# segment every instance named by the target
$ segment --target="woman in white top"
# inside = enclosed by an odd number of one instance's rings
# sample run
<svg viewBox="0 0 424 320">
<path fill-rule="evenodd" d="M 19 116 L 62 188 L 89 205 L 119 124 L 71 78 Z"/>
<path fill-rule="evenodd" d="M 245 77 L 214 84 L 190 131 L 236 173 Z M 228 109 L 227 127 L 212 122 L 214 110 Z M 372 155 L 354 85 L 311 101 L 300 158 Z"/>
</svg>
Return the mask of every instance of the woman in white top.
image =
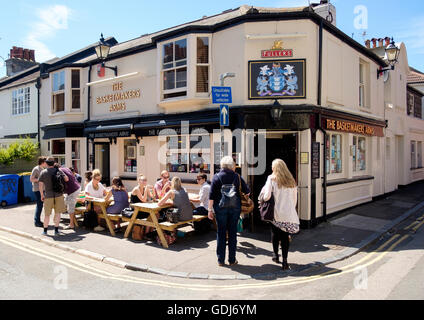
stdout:
<svg viewBox="0 0 424 320">
<path fill-rule="evenodd" d="M 105 197 L 107 195 L 107 191 L 105 187 L 100 183 L 102 176 L 100 170 L 96 169 L 92 171 L 92 180 L 86 185 L 85 190 L 85 195 L 88 196 L 101 199 Z M 100 227 L 101 219 L 99 216 L 102 212 L 101 207 L 94 205 L 93 207 L 94 211 L 98 214 L 98 219 L 99 226 L 95 227 L 94 230 L 100 232 L 105 230 L 106 229 L 101 226 Z"/>
<path fill-rule="evenodd" d="M 272 164 L 272 168 L 273 174 L 268 177 L 267 181 L 260 194 L 259 198 L 259 202 L 268 201 L 273 194 L 275 202 L 274 211 L 274 220 L 271 225 L 271 232 L 274 255 L 272 260 L 277 263 L 279 263 L 279 257 L 278 250 L 281 242 L 283 261 L 282 266 L 284 270 L 290 270 L 290 268 L 287 261 L 290 241 L 290 234 L 294 234 L 299 232 L 299 227 L 300 223 L 296 209 L 297 201 L 297 186 L 293 177 L 284 161 L 280 159 L 275 159 Z"/>
</svg>

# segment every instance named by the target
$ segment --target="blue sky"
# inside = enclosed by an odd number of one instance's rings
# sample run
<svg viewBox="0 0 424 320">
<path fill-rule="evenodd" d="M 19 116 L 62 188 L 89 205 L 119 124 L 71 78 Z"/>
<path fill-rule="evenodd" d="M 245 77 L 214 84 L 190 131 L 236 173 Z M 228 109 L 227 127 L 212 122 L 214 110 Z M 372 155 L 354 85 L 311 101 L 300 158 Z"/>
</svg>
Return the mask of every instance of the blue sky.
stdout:
<svg viewBox="0 0 424 320">
<path fill-rule="evenodd" d="M 201 0 L 163 0 L 159 1 L 133 0 L 108 1 L 90 0 L 57 1 L 49 0 L 25 1 L 21 0 L 9 1 L 3 0 L 0 15 L 0 56 L 6 59 L 12 46 L 19 46 L 36 50 L 36 60 L 41 62 L 56 56 L 63 56 L 97 41 L 101 32 L 106 36 L 113 36 L 120 42 L 132 39 L 146 33 L 150 33 L 198 19 L 205 15 L 210 16 L 231 8 L 236 8 L 244 4 L 265 7 L 288 7 L 308 4 L 308 0 L 258 0 L 254 1 L 222 0 L 205 1 Z M 387 36 L 394 37 L 396 42 L 403 41 L 407 45 L 409 64 L 418 69 L 424 71 L 424 12 L 422 8 L 422 1 L 416 0 L 400 1 L 396 0 L 331 0 L 337 9 L 337 27 L 362 44 L 364 39 L 378 38 Z M 355 29 L 355 21 L 359 21 L 355 9 L 359 6 L 365 6 L 368 16 L 366 29 Z M 0 77 L 5 76 L 5 68 L 0 58 Z M 368 34 L 364 37 L 364 31 Z"/>
</svg>

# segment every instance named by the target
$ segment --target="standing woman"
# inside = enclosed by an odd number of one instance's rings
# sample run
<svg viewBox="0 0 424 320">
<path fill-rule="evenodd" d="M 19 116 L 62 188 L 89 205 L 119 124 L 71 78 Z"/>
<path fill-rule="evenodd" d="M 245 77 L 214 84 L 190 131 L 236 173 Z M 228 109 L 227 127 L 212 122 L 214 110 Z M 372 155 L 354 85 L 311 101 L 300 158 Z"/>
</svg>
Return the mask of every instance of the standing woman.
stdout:
<svg viewBox="0 0 424 320">
<path fill-rule="evenodd" d="M 226 246 L 226 234 L 228 230 L 228 241 L 229 257 L 228 261 L 230 266 L 238 264 L 236 257 L 237 235 L 237 224 L 240 217 L 241 210 L 240 183 L 242 192 L 246 194 L 250 194 L 250 191 L 244 180 L 235 172 L 236 164 L 231 156 L 226 156 L 220 161 L 221 171 L 213 177 L 209 196 L 208 215 L 209 219 L 213 221 L 215 212 L 217 227 L 217 250 L 218 266 L 225 266 Z M 233 185 L 236 191 L 235 193 L 237 205 L 233 208 L 221 208 L 220 203 L 222 196 L 221 189 L 223 185 Z"/>
<path fill-rule="evenodd" d="M 297 201 L 297 187 L 296 182 L 284 161 L 280 159 L 275 159 L 272 164 L 272 169 L 273 173 L 268 177 L 267 181 L 260 194 L 259 201 L 261 202 L 270 200 L 272 193 L 275 201 L 274 212 L 274 220 L 271 225 L 271 234 L 274 254 L 272 260 L 277 263 L 280 263 L 279 258 L 279 247 L 281 243 L 283 260 L 282 265 L 283 270 L 291 270 L 288 261 L 288 255 L 290 240 L 290 234 L 295 234 L 299 232 L 299 227 L 300 223 L 296 209 Z"/>
</svg>

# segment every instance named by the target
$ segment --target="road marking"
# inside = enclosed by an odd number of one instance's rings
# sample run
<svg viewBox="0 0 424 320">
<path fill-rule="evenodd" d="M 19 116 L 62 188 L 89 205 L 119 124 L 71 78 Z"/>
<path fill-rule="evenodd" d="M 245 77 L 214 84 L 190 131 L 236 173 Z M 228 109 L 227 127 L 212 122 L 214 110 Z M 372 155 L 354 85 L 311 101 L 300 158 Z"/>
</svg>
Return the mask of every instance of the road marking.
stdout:
<svg viewBox="0 0 424 320">
<path fill-rule="evenodd" d="M 159 286 L 171 288 L 179 287 L 194 290 L 199 290 L 203 291 L 220 289 L 225 290 L 233 290 L 257 288 L 264 288 L 293 285 L 305 283 L 350 273 L 375 263 L 379 261 L 402 242 L 408 238 L 408 234 L 404 236 L 396 242 L 384 252 L 380 252 L 401 235 L 395 234 L 378 248 L 359 260 L 351 264 L 335 270 L 328 271 L 318 275 L 310 276 L 305 279 L 294 279 L 276 280 L 272 283 L 264 284 L 249 284 L 225 286 L 215 285 L 204 285 L 192 284 L 188 285 L 173 282 L 145 279 L 123 275 L 113 275 L 109 272 L 103 271 L 63 257 L 58 258 L 49 252 L 0 236 L 0 241 L 6 244 L 41 257 L 63 264 L 78 271 L 87 273 L 91 275 L 113 280 Z M 415 231 L 423 225 L 424 221 L 412 229 Z M 359 265 L 368 260 L 377 255 L 379 256 L 363 265 Z"/>
<path fill-rule="evenodd" d="M 416 232 L 424 223 L 424 221 L 423 221 L 415 227 L 412 229 Z"/>
</svg>

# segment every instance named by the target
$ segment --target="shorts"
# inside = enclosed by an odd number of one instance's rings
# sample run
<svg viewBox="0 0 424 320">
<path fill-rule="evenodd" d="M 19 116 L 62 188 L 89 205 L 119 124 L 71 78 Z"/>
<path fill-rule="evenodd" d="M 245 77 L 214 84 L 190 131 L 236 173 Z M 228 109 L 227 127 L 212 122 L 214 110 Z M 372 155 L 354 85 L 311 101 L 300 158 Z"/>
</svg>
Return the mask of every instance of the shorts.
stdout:
<svg viewBox="0 0 424 320">
<path fill-rule="evenodd" d="M 67 208 L 67 212 L 70 213 L 74 213 L 78 197 L 79 197 L 80 191 L 81 190 L 78 190 L 73 193 L 65 196 L 65 203 Z"/>
<path fill-rule="evenodd" d="M 62 194 L 62 196 L 54 198 L 45 198 L 44 201 L 44 206 L 45 214 L 46 216 L 50 216 L 54 208 L 55 214 L 60 214 L 66 212 L 66 209 L 64 200 L 64 196 Z"/>
</svg>

